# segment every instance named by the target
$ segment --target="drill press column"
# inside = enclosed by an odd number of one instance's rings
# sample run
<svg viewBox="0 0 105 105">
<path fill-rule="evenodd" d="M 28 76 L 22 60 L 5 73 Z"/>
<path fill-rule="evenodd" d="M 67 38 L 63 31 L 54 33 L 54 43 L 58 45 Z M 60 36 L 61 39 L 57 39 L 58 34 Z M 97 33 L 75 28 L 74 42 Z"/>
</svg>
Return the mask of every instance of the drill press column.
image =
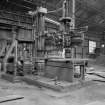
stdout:
<svg viewBox="0 0 105 105">
<path fill-rule="evenodd" d="M 42 54 L 38 56 L 42 57 L 44 57 L 44 53 L 45 45 L 44 47 L 45 43 L 44 35 L 45 25 L 45 18 L 44 20 L 45 16 L 46 12 L 47 14 L 47 9 L 42 7 L 38 7 L 37 9 L 36 18 L 36 34 L 37 34 L 35 38 L 36 38 L 36 42 L 34 42 L 38 45 L 36 46 L 37 48 L 36 47 L 37 51 L 38 51 L 42 52 L 39 54 Z M 39 55 L 35 55 L 37 56 Z"/>
</svg>

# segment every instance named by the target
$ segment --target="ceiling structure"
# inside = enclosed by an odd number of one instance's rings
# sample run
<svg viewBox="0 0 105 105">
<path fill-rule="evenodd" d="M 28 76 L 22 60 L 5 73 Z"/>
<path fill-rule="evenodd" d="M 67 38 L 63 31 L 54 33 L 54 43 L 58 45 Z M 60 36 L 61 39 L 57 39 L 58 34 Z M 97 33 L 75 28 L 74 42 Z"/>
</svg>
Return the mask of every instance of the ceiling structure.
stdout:
<svg viewBox="0 0 105 105">
<path fill-rule="evenodd" d="M 91 31 L 101 33 L 105 31 L 105 0 L 75 0 L 76 2 L 75 19 L 76 17 L 76 27 L 88 26 L 89 27 L 89 31 Z M 48 8 L 48 11 L 50 11 L 58 9 L 62 7 L 62 4 L 63 0 L 0 0 L 0 10 L 5 10 L 10 11 L 12 10 L 14 12 L 18 11 L 19 13 L 20 11 L 24 14 L 26 14 L 29 12 L 27 11 L 32 11 L 36 9 L 37 5 L 39 6 L 41 5 Z M 48 14 L 48 17 L 52 18 L 56 20 L 60 20 L 59 19 L 62 15 L 62 11 L 57 12 Z"/>
</svg>

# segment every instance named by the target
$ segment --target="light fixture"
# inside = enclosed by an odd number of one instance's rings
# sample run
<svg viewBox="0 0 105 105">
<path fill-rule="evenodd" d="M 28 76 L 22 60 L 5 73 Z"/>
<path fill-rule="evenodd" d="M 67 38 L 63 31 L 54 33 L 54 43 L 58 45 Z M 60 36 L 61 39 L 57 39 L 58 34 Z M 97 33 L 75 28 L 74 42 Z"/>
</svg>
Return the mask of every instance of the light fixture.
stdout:
<svg viewBox="0 0 105 105">
<path fill-rule="evenodd" d="M 105 46 L 103 43 L 101 46 L 103 49 Z"/>
</svg>

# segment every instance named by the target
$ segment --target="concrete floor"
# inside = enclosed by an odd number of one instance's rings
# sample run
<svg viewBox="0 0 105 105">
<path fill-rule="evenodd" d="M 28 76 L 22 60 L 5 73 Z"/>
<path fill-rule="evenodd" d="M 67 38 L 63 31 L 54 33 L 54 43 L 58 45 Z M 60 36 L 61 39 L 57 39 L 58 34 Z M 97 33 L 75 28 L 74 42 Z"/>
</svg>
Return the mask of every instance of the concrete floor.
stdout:
<svg viewBox="0 0 105 105">
<path fill-rule="evenodd" d="M 3 104 L 4 103 L 0 104 L 1 105 L 21 105 L 19 104 L 24 105 L 105 105 L 105 82 L 93 82 L 95 83 L 88 86 L 82 87 L 76 90 L 70 90 L 69 92 L 65 93 L 60 93 L 56 92 L 40 87 L 39 88 L 34 86 L 27 85 L 27 84 L 23 82 L 19 83 L 11 83 L 4 80 L 0 79 L 0 97 L 1 97 L 9 95 L 20 95 L 24 96 L 24 99 L 19 101 L 8 102 Z M 95 65 L 95 69 L 97 69 L 97 71 L 101 69 L 103 70 L 101 71 L 105 70 L 105 67 L 98 67 L 98 69 Z"/>
<path fill-rule="evenodd" d="M 21 95 L 25 97 L 23 101 L 16 104 L 17 103 L 15 100 L 13 105 L 19 105 L 23 102 L 25 104 L 21 104 L 24 105 L 88 105 L 86 104 L 92 105 L 94 104 L 88 104 L 91 103 L 95 103 L 94 105 L 98 105 L 100 104 L 95 104 L 100 102 L 105 104 L 104 101 L 105 103 L 105 83 L 97 82 L 99 83 L 92 84 L 89 86 L 82 88 L 79 89 L 74 91 L 71 91 L 67 93 L 59 93 L 49 90 L 48 90 L 44 88 L 39 88 L 34 86 L 30 86 L 22 82 L 20 83 L 15 83 L 13 84 L 4 80 L 1 80 L 0 78 L 0 96 L 5 96 L 14 94 L 15 95 Z M 12 104 L 10 101 L 9 103 L 1 104 L 0 105 L 10 105 Z"/>
</svg>

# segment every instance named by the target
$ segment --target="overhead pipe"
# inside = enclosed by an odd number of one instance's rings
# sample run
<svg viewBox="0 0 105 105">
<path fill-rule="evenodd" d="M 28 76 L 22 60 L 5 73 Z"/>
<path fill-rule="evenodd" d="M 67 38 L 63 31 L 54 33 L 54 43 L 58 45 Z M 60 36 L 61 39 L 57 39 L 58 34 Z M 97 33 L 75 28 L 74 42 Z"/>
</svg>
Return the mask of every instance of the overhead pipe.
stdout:
<svg viewBox="0 0 105 105">
<path fill-rule="evenodd" d="M 60 23 L 56 21 L 49 18 L 45 17 L 45 21 L 56 25 L 59 26 L 60 26 Z"/>
</svg>

